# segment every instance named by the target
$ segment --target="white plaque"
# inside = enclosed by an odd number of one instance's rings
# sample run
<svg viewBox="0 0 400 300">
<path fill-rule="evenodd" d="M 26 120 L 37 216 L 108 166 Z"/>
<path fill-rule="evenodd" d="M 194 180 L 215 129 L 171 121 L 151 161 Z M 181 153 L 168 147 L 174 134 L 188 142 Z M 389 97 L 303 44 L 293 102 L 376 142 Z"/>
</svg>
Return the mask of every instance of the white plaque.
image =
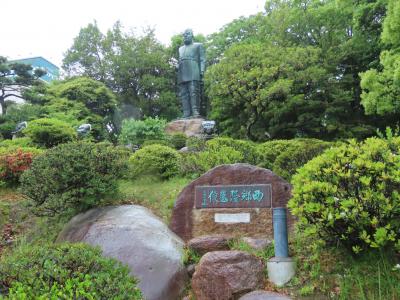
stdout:
<svg viewBox="0 0 400 300">
<path fill-rule="evenodd" d="M 221 213 L 217 213 L 214 215 L 214 219 L 216 223 L 250 223 L 250 213 L 239 213 L 227 214 Z"/>
</svg>

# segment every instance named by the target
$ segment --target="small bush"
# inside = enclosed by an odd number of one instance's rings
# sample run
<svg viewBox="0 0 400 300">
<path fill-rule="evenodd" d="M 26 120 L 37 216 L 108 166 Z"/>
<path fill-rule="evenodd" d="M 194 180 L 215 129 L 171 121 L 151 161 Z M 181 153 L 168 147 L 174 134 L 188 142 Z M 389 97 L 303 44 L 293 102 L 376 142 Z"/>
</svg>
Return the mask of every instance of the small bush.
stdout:
<svg viewBox="0 0 400 300">
<path fill-rule="evenodd" d="M 303 139 L 301 140 L 293 140 L 276 158 L 273 164 L 272 169 L 276 174 L 280 176 L 289 181 L 296 172 L 296 170 L 314 157 L 322 153 L 325 149 L 329 148 L 333 144 L 315 139 Z"/>
<path fill-rule="evenodd" d="M 62 143 L 66 143 L 75 140 L 77 135 L 75 131 L 69 124 L 59 120 L 55 119 L 46 118 L 42 118 L 30 122 L 27 128 L 23 130 L 23 134 L 29 137 L 36 145 L 48 148 L 50 148 Z"/>
<path fill-rule="evenodd" d="M 316 139 L 294 139 L 290 140 L 278 140 L 266 142 L 257 146 L 257 150 L 258 166 L 269 169 L 289 181 L 299 167 L 303 165 L 308 161 L 321 153 L 332 145 L 331 143 Z"/>
<path fill-rule="evenodd" d="M 0 146 L 0 185 L 7 185 L 12 186 L 18 183 L 19 179 L 23 172 L 29 168 L 31 164 L 33 158 L 43 152 L 42 150 L 36 148 L 30 147 L 22 147 L 10 146 L 6 147 Z"/>
<path fill-rule="evenodd" d="M 34 159 L 29 170 L 25 171 L 21 178 L 21 192 L 33 200 L 36 214 L 54 215 L 69 210 L 81 211 L 97 205 L 100 203 L 102 197 L 117 190 L 117 179 L 121 177 L 126 171 L 126 162 L 122 156 L 121 151 L 116 151 L 112 145 L 105 143 L 96 144 L 85 142 L 72 142 L 74 143 L 63 144 L 49 150 L 44 154 Z"/>
<path fill-rule="evenodd" d="M 263 168 L 265 168 L 271 170 L 273 169 L 273 165 L 276 159 L 283 151 L 287 149 L 290 144 L 292 143 L 291 140 L 274 140 L 272 141 L 268 141 L 264 143 L 257 145 L 258 159 L 258 165 Z"/>
<path fill-rule="evenodd" d="M 400 138 L 383 139 L 371 138 L 361 143 L 353 141 L 348 144 L 327 150 L 321 155 L 310 161 L 300 169 L 293 179 L 293 197 L 289 203 L 292 213 L 299 217 L 299 225 L 305 227 L 308 233 L 322 236 L 326 242 L 340 243 L 355 253 L 359 252 L 370 247 L 374 248 L 395 247 L 400 250 L 400 155 Z"/>
<path fill-rule="evenodd" d="M 6 182 L 7 184 L 12 185 L 18 183 L 20 177 L 22 173 L 30 167 L 33 158 L 33 154 L 29 152 L 25 152 L 21 149 L 19 149 L 12 154 L 0 155 L 0 181 Z"/>
<path fill-rule="evenodd" d="M 166 146 L 154 144 L 144 147 L 133 154 L 129 160 L 129 164 L 131 172 L 132 177 L 134 178 L 142 174 L 154 175 L 159 176 L 164 179 L 167 179 L 176 175 L 179 173 L 179 154 L 176 150 Z"/>
<path fill-rule="evenodd" d="M 0 135 L 5 139 L 11 139 L 13 135 L 12 133 L 15 129 L 17 123 L 13 121 L 10 121 L 2 120 L 2 116 L 0 114 Z"/>
<path fill-rule="evenodd" d="M 27 245 L 15 251 L 10 255 L 3 256 L 0 262 L 0 295 L 4 295 L 8 299 L 142 299 L 141 293 L 137 286 L 138 281 L 129 275 L 129 269 L 113 259 L 102 257 L 99 249 L 83 244 L 66 244 L 42 245 L 35 246 Z"/>
<path fill-rule="evenodd" d="M 143 120 L 137 120 L 131 119 L 123 121 L 122 126 L 121 132 L 119 138 L 119 142 L 124 145 L 129 145 L 127 144 L 136 145 L 141 145 L 147 140 L 165 140 L 165 131 L 166 121 L 161 119 L 149 117 Z"/>
<path fill-rule="evenodd" d="M 234 138 L 220 137 L 222 138 L 217 138 L 207 141 L 206 145 L 207 149 L 211 149 L 216 150 L 223 146 L 230 147 L 239 152 L 243 155 L 243 159 L 241 162 L 249 163 L 255 165 L 258 160 L 258 155 L 256 147 L 256 144 L 250 141 L 240 140 L 232 139 Z"/>
<path fill-rule="evenodd" d="M 196 137 L 192 136 L 192 137 L 187 138 L 186 143 L 186 147 L 188 147 L 189 151 L 193 151 L 196 152 L 205 150 L 206 145 L 206 141 L 203 139 Z"/>
<path fill-rule="evenodd" d="M 181 133 L 176 133 L 171 135 L 170 136 L 169 134 L 168 139 L 173 147 L 177 150 L 179 150 L 186 146 L 186 142 L 187 138 L 185 134 Z"/>
<path fill-rule="evenodd" d="M 215 147 L 208 148 L 204 151 L 196 153 L 182 153 L 181 157 L 181 161 L 180 168 L 181 175 L 191 177 L 197 177 L 211 169 L 219 165 L 226 164 L 231 164 L 241 162 L 243 161 L 244 157 L 242 153 L 236 150 L 231 147 L 223 146 Z"/>
</svg>

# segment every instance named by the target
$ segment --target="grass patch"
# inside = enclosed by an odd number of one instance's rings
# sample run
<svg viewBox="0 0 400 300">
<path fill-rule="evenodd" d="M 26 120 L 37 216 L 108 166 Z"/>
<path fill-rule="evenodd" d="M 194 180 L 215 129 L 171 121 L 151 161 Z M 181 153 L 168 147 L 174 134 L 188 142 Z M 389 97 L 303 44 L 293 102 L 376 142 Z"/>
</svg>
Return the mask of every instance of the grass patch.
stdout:
<svg viewBox="0 0 400 300">
<path fill-rule="evenodd" d="M 155 214 L 161 218 L 168 224 L 171 216 L 173 206 L 177 196 L 182 190 L 191 180 L 186 178 L 173 178 L 167 181 L 163 181 L 155 177 L 147 176 L 143 176 L 135 180 L 120 180 L 119 185 L 119 204 L 135 204 L 144 206 L 150 209 Z"/>
</svg>

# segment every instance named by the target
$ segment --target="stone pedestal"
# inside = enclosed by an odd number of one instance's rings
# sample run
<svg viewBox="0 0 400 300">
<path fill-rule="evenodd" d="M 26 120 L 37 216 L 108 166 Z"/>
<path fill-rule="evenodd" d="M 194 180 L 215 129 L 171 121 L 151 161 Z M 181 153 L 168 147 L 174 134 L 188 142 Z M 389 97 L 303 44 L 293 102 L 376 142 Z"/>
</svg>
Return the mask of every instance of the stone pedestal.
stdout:
<svg viewBox="0 0 400 300">
<path fill-rule="evenodd" d="M 191 119 L 179 119 L 168 123 L 166 126 L 165 130 L 167 134 L 169 134 L 184 133 L 187 137 L 191 137 L 193 136 L 197 137 L 201 137 L 202 131 L 202 122 L 205 120 L 202 118 L 193 118 Z"/>
<path fill-rule="evenodd" d="M 267 263 L 268 276 L 268 280 L 278 286 L 283 286 L 290 281 L 295 274 L 295 263 L 292 258 L 288 257 L 285 258 L 281 257 L 272 257 Z"/>
</svg>

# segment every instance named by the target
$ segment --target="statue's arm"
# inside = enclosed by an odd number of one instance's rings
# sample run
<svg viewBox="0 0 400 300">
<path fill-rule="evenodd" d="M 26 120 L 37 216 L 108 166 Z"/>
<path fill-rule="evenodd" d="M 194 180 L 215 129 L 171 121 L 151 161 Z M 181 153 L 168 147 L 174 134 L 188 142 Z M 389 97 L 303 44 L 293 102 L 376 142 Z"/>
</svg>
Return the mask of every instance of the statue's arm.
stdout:
<svg viewBox="0 0 400 300">
<path fill-rule="evenodd" d="M 201 43 L 199 46 L 199 54 L 200 58 L 199 56 L 200 62 L 200 69 L 201 75 L 204 75 L 205 69 L 206 59 L 205 54 L 205 50 L 203 45 Z"/>
</svg>

